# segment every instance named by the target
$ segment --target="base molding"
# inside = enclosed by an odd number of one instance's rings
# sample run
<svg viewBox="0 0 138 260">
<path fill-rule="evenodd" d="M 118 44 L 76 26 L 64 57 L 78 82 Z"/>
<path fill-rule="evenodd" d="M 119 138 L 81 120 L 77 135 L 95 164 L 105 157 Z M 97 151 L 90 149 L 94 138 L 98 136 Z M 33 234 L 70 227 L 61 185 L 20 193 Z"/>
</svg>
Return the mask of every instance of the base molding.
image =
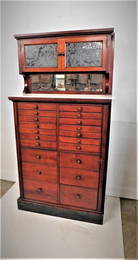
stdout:
<svg viewBox="0 0 138 260">
<path fill-rule="evenodd" d="M 18 209 L 44 214 L 49 215 L 61 217 L 70 219 L 82 221 L 92 223 L 99 224 L 103 224 L 103 214 L 99 214 L 87 212 L 80 211 L 68 209 L 56 207 L 54 206 L 53 208 L 52 206 L 36 202 L 28 201 L 21 198 L 19 198 L 17 202 L 18 202 Z"/>
</svg>

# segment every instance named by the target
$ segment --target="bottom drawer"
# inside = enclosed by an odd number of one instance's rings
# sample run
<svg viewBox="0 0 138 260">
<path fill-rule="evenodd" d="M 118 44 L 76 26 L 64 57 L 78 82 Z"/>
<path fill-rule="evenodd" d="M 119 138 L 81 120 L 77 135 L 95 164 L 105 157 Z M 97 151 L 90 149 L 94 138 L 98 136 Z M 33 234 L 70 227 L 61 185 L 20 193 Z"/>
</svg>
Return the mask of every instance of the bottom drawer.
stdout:
<svg viewBox="0 0 138 260">
<path fill-rule="evenodd" d="M 41 201 L 57 203 L 57 185 L 55 184 L 43 182 L 39 182 L 33 181 L 25 180 L 23 181 L 24 191 L 24 198 Z"/>
<path fill-rule="evenodd" d="M 84 188 L 76 187 L 61 185 L 60 188 L 60 200 L 61 204 L 62 204 L 79 207 L 82 208 L 86 208 L 96 210 L 97 206 L 97 190 L 88 189 Z"/>
</svg>

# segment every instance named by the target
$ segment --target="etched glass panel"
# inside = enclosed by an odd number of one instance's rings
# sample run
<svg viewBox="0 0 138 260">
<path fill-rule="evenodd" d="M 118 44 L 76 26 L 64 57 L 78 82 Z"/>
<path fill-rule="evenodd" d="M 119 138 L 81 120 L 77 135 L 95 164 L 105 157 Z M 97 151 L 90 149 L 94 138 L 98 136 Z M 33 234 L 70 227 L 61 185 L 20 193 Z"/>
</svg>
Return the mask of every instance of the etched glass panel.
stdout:
<svg viewBox="0 0 138 260">
<path fill-rule="evenodd" d="M 57 44 L 44 44 L 40 45 L 25 45 L 25 63 L 26 67 L 57 67 Z"/>
<path fill-rule="evenodd" d="M 76 43 L 67 43 L 66 46 L 66 66 L 69 67 L 98 67 L 102 65 L 102 42 L 80 42 Z"/>
</svg>

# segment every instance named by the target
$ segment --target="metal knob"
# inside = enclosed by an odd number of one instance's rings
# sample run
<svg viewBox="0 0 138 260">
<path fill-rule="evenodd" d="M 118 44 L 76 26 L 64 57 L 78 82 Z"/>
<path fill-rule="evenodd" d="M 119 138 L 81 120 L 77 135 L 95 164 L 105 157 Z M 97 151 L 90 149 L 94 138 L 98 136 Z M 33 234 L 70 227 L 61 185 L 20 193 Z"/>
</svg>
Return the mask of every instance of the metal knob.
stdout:
<svg viewBox="0 0 138 260">
<path fill-rule="evenodd" d="M 77 111 L 81 111 L 82 109 L 83 108 L 79 107 L 78 106 Z"/>
<path fill-rule="evenodd" d="M 37 190 L 40 194 L 43 190 L 41 187 L 37 189 Z"/>
<path fill-rule="evenodd" d="M 39 128 L 39 125 L 35 125 L 34 128 Z"/>
<path fill-rule="evenodd" d="M 41 138 L 38 136 L 36 136 L 35 139 L 38 140 Z"/>
<path fill-rule="evenodd" d="M 34 118 L 34 121 L 39 121 L 39 119 L 38 118 Z"/>
<path fill-rule="evenodd" d="M 38 109 L 38 105 L 36 105 L 35 104 L 34 109 Z"/>
<path fill-rule="evenodd" d="M 75 136 L 80 137 L 82 136 L 81 133 L 76 133 L 78 134 Z"/>
<path fill-rule="evenodd" d="M 41 143 L 37 142 L 36 141 L 35 146 L 40 146 L 40 144 Z"/>
<path fill-rule="evenodd" d="M 78 150 L 81 150 L 81 146 L 76 146 L 77 151 Z"/>
<path fill-rule="evenodd" d="M 42 173 L 42 171 L 38 170 L 35 172 L 39 175 L 43 174 Z"/>
<path fill-rule="evenodd" d="M 34 115 L 38 115 L 39 113 L 38 112 L 34 112 Z"/>
<path fill-rule="evenodd" d="M 79 158 L 78 160 L 77 158 L 76 163 L 81 164 L 82 162 Z"/>
<path fill-rule="evenodd" d="M 81 130 L 81 127 L 77 127 L 76 130 Z"/>
<path fill-rule="evenodd" d="M 80 194 L 76 194 L 76 198 L 79 199 L 81 198 L 81 195 Z"/>
<path fill-rule="evenodd" d="M 76 178 L 77 180 L 81 180 L 83 178 L 79 175 L 77 175 Z"/>
<path fill-rule="evenodd" d="M 35 157 L 37 158 L 35 159 L 40 159 L 42 157 L 38 154 L 37 153 Z"/>
<path fill-rule="evenodd" d="M 76 123 L 81 125 L 82 123 L 83 122 L 79 120 L 80 121 L 76 121 L 78 122 Z"/>
<path fill-rule="evenodd" d="M 77 114 L 77 118 L 80 118 L 81 116 L 81 114 Z"/>
<path fill-rule="evenodd" d="M 81 141 L 80 138 L 79 140 L 78 138 L 77 143 L 79 143 L 80 145 Z"/>
<path fill-rule="evenodd" d="M 39 134 L 39 130 L 37 130 L 36 129 L 35 134 Z"/>
</svg>

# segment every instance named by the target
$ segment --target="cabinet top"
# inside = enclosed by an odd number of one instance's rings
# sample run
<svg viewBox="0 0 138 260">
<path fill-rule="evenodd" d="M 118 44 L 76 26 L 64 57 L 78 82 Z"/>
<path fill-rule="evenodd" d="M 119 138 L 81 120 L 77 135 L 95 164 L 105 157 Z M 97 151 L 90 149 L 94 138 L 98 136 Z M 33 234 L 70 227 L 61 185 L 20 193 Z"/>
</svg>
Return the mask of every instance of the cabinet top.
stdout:
<svg viewBox="0 0 138 260">
<path fill-rule="evenodd" d="M 23 34 L 15 34 L 14 36 L 17 40 L 22 39 L 38 38 L 51 37 L 71 36 L 76 35 L 76 36 L 79 35 L 90 35 L 95 34 L 93 35 L 104 34 L 110 34 L 110 35 L 114 33 L 114 28 L 98 28 L 100 29 L 95 29 L 79 30 L 62 31 L 51 32 L 39 33 Z"/>
</svg>

